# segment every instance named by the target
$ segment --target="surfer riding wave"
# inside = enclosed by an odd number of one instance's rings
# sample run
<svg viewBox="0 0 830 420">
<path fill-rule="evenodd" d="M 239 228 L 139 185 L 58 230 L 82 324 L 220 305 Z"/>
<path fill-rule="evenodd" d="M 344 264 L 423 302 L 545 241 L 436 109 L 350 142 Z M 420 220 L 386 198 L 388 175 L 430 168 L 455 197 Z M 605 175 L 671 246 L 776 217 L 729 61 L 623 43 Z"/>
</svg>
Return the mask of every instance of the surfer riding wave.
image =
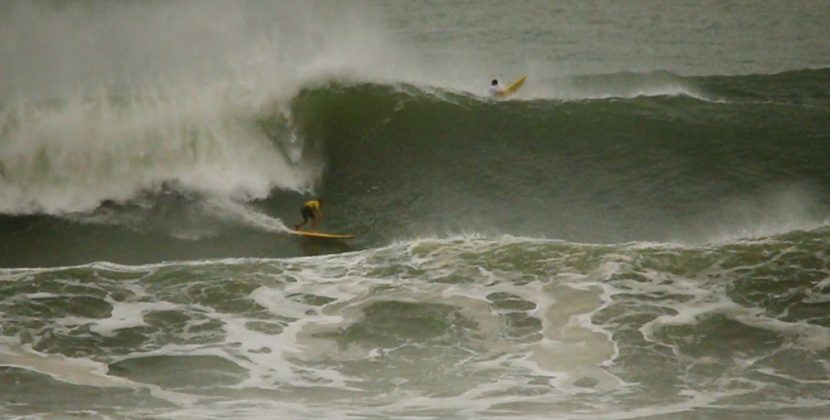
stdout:
<svg viewBox="0 0 830 420">
<path fill-rule="evenodd" d="M 317 198 L 317 199 L 306 202 L 300 210 L 301 215 L 303 218 L 303 222 L 294 226 L 295 230 L 299 230 L 311 220 L 311 229 L 316 229 L 322 217 L 322 213 L 321 208 L 323 204 L 323 198 Z"/>
</svg>

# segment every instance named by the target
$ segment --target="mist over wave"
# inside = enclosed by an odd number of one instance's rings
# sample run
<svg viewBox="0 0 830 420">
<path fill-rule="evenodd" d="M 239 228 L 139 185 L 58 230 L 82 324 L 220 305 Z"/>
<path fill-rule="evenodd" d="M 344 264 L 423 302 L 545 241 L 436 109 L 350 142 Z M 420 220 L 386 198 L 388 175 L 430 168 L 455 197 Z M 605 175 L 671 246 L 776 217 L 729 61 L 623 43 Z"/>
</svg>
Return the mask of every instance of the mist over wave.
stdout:
<svg viewBox="0 0 830 420">
<path fill-rule="evenodd" d="M 290 101 L 303 89 L 323 86 L 333 79 L 350 84 L 362 80 L 408 82 L 425 89 L 433 87 L 480 94 L 485 77 L 468 76 L 465 81 L 439 76 L 444 63 L 437 69 L 377 36 L 381 31 L 363 5 L 344 16 L 341 9 L 317 3 L 291 2 L 270 6 L 255 3 L 173 2 L 158 4 L 98 2 L 56 4 L 36 1 L 4 3 L 1 16 L 5 46 L 2 51 L 4 82 L 0 87 L 0 183 L 0 211 L 7 214 L 60 214 L 92 211 L 104 202 L 123 203 L 165 188 L 243 201 L 266 198 L 273 189 L 303 192 L 319 187 L 324 161 L 302 158 L 304 148 L 315 149 L 294 131 Z M 646 77 L 637 84 L 612 82 L 605 86 L 573 89 L 539 80 L 526 97 L 590 98 L 595 97 L 688 93 L 684 85 L 659 78 Z M 474 60 L 457 68 L 476 68 Z"/>
<path fill-rule="evenodd" d="M 225 94 L 210 92 L 186 95 L 141 95 L 122 99 L 103 96 L 73 100 L 47 107 L 5 110 L 4 137 L 0 151 L 4 187 L 0 196 L 0 211 L 7 213 L 42 213 L 53 214 L 92 210 L 105 200 L 124 202 L 144 192 L 160 190 L 164 186 L 201 193 L 245 200 L 267 196 L 272 188 L 297 189 L 308 188 L 320 170 L 312 166 L 298 167 L 292 163 L 286 149 L 292 147 L 289 139 L 272 139 L 256 126 L 256 109 L 229 101 Z M 276 147 L 279 142 L 287 143 L 283 148 Z"/>
<path fill-rule="evenodd" d="M 336 9 L 320 3 L 284 2 L 278 4 L 210 2 L 121 3 L 101 1 L 60 4 L 37 1 L 3 3 L 0 15 L 3 38 L 0 92 L 0 211 L 9 214 L 57 214 L 92 210 L 104 201 L 126 202 L 148 192 L 169 188 L 244 201 L 266 197 L 272 189 L 302 191 L 314 188 L 322 169 L 318 162 L 297 163 L 302 153 L 302 140 L 292 133 L 289 116 L 282 110 L 299 88 L 313 80 L 325 80 L 333 74 L 372 75 L 373 59 L 384 48 L 368 21 L 357 25 L 360 13 L 343 16 Z M 279 119 L 279 133 L 268 132 L 262 128 L 264 119 Z"/>
</svg>

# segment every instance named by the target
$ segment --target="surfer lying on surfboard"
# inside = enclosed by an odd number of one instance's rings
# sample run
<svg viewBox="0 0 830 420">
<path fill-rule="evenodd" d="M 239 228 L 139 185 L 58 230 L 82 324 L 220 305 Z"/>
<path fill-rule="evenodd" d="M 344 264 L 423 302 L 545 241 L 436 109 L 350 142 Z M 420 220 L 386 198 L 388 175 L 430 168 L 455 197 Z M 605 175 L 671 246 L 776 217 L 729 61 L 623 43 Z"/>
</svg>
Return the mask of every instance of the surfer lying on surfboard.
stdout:
<svg viewBox="0 0 830 420">
<path fill-rule="evenodd" d="M 515 93 L 524 83 L 526 79 L 526 76 L 523 76 L 518 79 L 505 87 L 501 86 L 498 81 L 498 79 L 493 79 L 490 86 L 489 91 L 491 96 L 503 98 L 511 95 Z"/>
<path fill-rule="evenodd" d="M 323 198 L 317 198 L 317 199 L 306 202 L 300 210 L 301 215 L 303 218 L 303 222 L 294 226 L 294 230 L 299 230 L 311 220 L 311 229 L 315 229 L 319 223 L 322 216 L 321 208 L 323 204 Z"/>
<path fill-rule="evenodd" d="M 489 89 L 489 93 L 493 96 L 499 97 L 503 95 L 504 91 L 503 87 L 499 85 L 498 79 L 493 79 L 491 83 L 491 85 Z"/>
</svg>

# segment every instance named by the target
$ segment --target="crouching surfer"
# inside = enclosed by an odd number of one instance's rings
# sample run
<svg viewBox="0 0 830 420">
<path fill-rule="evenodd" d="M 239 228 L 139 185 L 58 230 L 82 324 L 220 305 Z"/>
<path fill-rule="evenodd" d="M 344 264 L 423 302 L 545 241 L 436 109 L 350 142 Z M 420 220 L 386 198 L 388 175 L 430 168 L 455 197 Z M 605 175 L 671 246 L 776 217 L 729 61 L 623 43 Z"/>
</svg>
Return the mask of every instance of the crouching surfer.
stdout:
<svg viewBox="0 0 830 420">
<path fill-rule="evenodd" d="M 311 223 L 311 229 L 316 229 L 322 217 L 322 213 L 321 208 L 323 204 L 323 198 L 317 198 L 317 199 L 306 202 L 300 210 L 301 215 L 303 219 L 302 223 L 295 225 L 293 229 L 299 230 L 309 222 L 310 219 Z"/>
</svg>

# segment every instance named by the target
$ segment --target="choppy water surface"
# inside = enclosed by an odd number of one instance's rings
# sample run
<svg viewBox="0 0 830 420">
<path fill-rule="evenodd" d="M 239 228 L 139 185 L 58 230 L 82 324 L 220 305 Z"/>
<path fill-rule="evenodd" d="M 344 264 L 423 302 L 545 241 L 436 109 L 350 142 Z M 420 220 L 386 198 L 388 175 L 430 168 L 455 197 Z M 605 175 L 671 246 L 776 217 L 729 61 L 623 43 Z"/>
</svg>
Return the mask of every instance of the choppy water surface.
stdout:
<svg viewBox="0 0 830 420">
<path fill-rule="evenodd" d="M 822 418 L 830 414 L 830 268 L 828 218 L 830 207 L 830 71 L 826 4 L 817 2 L 502 2 L 238 2 L 8 2 L 0 5 L 0 264 L 0 414 L 10 418 L 300 418 Z M 304 199 L 325 196 L 324 230 L 359 234 L 349 242 L 305 240 L 287 234 Z M 485 95 L 490 79 L 510 80 L 528 74 L 528 81 L 516 97 L 497 101 Z"/>
</svg>

